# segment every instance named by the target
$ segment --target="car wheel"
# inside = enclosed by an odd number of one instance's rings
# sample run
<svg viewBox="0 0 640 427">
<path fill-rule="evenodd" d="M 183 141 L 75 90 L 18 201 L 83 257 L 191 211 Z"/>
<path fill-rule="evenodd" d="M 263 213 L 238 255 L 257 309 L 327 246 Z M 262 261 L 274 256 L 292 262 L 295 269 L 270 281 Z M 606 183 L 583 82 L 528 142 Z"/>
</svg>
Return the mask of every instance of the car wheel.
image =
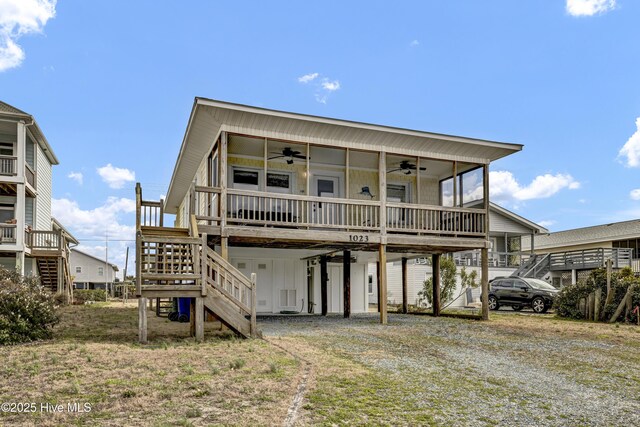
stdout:
<svg viewBox="0 0 640 427">
<path fill-rule="evenodd" d="M 531 304 L 532 308 L 535 313 L 544 313 L 547 309 L 546 305 L 542 297 L 537 297 L 535 298 L 534 298 Z"/>
<path fill-rule="evenodd" d="M 512 307 L 513 311 L 519 311 L 523 309 L 524 308 L 520 305 L 515 305 L 513 306 Z"/>
<path fill-rule="evenodd" d="M 491 295 L 488 299 L 488 305 L 490 310 L 497 310 L 499 309 L 499 305 L 498 301 L 496 297 Z"/>
</svg>

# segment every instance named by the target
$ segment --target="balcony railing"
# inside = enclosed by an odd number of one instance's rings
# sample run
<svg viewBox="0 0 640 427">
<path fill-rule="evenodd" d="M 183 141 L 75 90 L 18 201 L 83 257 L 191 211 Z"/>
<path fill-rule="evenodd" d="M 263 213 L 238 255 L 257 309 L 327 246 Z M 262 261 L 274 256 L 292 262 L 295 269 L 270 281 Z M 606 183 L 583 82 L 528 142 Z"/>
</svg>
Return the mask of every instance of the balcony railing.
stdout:
<svg viewBox="0 0 640 427">
<path fill-rule="evenodd" d="M 12 176 L 17 174 L 16 163 L 17 165 L 17 157 L 13 156 L 0 155 L 0 175 L 5 175 Z"/>
<path fill-rule="evenodd" d="M 380 201 L 359 200 L 271 193 L 246 190 L 228 189 L 226 199 L 226 223 L 232 225 L 265 226 L 335 230 L 352 230 L 380 232 L 382 228 L 381 205 Z M 427 234 L 484 237 L 485 211 L 480 209 L 461 208 L 395 203 L 386 203 L 386 230 L 391 233 L 406 234 Z M 197 220 L 208 225 L 218 225 L 221 219 L 218 210 L 221 193 L 220 188 L 202 187 L 195 187 L 193 204 Z"/>
<path fill-rule="evenodd" d="M 16 243 L 16 224 L 0 224 L 0 243 L 4 244 L 11 243 Z"/>
<path fill-rule="evenodd" d="M 34 230 L 25 232 L 25 244 L 33 251 L 61 251 L 65 245 L 64 240 L 60 231 L 49 231 Z"/>
</svg>

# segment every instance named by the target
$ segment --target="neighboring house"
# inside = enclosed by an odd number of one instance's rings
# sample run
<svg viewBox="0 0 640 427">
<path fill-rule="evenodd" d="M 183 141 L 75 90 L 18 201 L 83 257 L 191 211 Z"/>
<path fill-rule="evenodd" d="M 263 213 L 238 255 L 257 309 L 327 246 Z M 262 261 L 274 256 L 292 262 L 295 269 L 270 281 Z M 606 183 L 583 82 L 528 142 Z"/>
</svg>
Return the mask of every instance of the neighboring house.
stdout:
<svg viewBox="0 0 640 427">
<path fill-rule="evenodd" d="M 26 275 L 39 275 L 43 283 L 54 291 L 69 296 L 70 286 L 66 264 L 66 254 L 69 242 L 60 228 L 56 229 L 51 219 L 52 166 L 59 164 L 56 156 L 33 116 L 0 101 L 0 265 Z"/>
<path fill-rule="evenodd" d="M 543 233 L 548 233 L 548 230 L 521 216 L 494 203 L 490 203 L 489 224 L 489 238 L 491 242 L 491 248 L 489 252 L 489 280 L 513 274 L 530 257 L 531 251 L 530 246 L 523 246 L 522 240 L 529 242 L 532 236 L 537 236 Z M 424 281 L 433 275 L 430 260 L 423 258 L 406 259 L 407 265 L 407 296 L 408 304 L 418 304 L 418 294 L 423 288 Z M 388 302 L 392 304 L 399 304 L 403 303 L 402 274 L 402 258 L 387 265 L 388 296 Z M 481 272 L 481 255 L 479 250 L 467 251 L 451 253 L 459 272 L 464 267 L 468 272 L 477 271 L 478 285 Z M 451 304 L 452 307 L 462 306 L 480 300 L 480 288 L 473 289 L 470 294 L 464 293 L 460 286 L 460 280 L 458 276 L 458 288 L 454 294 L 458 299 Z M 377 264 L 369 264 L 368 283 L 369 301 L 371 305 L 377 304 Z"/>
<path fill-rule="evenodd" d="M 640 220 L 632 220 L 574 229 L 538 235 L 534 239 L 535 252 L 541 257 L 546 255 L 549 260 L 551 279 L 554 285 L 558 287 L 587 277 L 591 270 L 603 266 L 607 259 L 611 259 L 613 268 L 622 268 L 630 265 L 637 275 L 640 271 Z M 525 238 L 523 242 L 524 247 L 529 247 L 531 243 L 530 238 Z"/>
<path fill-rule="evenodd" d="M 203 304 L 215 312 L 214 304 L 225 298 L 233 300 L 232 292 L 219 292 L 215 281 L 225 279 L 216 269 L 222 268 L 235 285 L 237 271 L 248 277 L 256 273 L 256 300 L 244 300 L 262 313 L 298 312 L 337 313 L 365 312 L 368 308 L 368 264 L 380 259 L 385 264 L 388 255 L 413 257 L 430 253 L 437 262 L 441 254 L 465 250 L 488 249 L 488 207 L 463 207 L 475 200 L 488 198 L 488 163 L 521 150 L 522 146 L 279 111 L 196 98 L 164 204 L 159 208 L 156 202 L 144 202 L 138 186 L 138 259 L 140 267 L 138 294 L 148 298 L 175 295 L 180 289 L 186 297 L 185 279 L 192 277 L 196 304 Z M 156 222 L 150 221 L 145 209 L 161 209 L 176 216 L 175 227 L 207 239 L 207 257 L 200 268 L 182 262 L 179 271 L 176 262 L 170 262 L 168 253 L 185 252 L 200 253 L 186 247 L 191 240 L 178 240 Z M 174 285 L 167 286 L 168 271 L 175 271 Z M 381 309 L 381 322 L 386 322 L 386 308 Z M 198 279 L 208 275 L 207 287 Z M 381 283 L 382 294 L 386 292 L 385 283 Z"/>
<path fill-rule="evenodd" d="M 102 289 L 111 288 L 116 278 L 116 272 L 119 272 L 118 267 L 114 264 L 109 263 L 104 260 L 72 248 L 70 258 L 71 273 L 75 289 Z"/>
</svg>

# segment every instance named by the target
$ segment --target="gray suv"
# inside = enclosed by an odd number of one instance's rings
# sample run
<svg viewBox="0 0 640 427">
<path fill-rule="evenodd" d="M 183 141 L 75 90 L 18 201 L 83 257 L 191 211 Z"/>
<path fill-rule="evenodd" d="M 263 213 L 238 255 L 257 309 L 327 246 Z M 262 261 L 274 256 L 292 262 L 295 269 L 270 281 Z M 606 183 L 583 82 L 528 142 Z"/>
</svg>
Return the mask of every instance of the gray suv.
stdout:
<svg viewBox="0 0 640 427">
<path fill-rule="evenodd" d="M 500 306 L 511 306 L 513 310 L 518 311 L 527 306 L 532 308 L 535 313 L 543 313 L 552 307 L 555 297 L 559 291 L 548 283 L 542 280 L 530 278 L 508 277 L 506 278 L 499 278 L 492 281 L 489 293 L 489 308 L 492 310 L 498 310 Z"/>
</svg>

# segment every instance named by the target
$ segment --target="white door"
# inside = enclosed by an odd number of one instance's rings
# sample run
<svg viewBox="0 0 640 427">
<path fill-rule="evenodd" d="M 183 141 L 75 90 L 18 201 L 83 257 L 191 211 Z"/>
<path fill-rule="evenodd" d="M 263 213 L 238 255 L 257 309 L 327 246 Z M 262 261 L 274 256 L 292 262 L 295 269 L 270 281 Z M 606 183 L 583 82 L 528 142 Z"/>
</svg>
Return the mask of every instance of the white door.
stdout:
<svg viewBox="0 0 640 427">
<path fill-rule="evenodd" d="M 329 302 L 328 312 L 337 313 L 343 312 L 343 303 L 344 299 L 342 277 L 343 266 L 338 265 L 329 265 L 328 268 L 329 282 L 328 286 L 329 292 L 328 298 L 330 303 Z"/>
<path fill-rule="evenodd" d="M 252 273 L 256 273 L 256 311 L 259 313 L 273 313 L 272 282 L 272 260 L 233 259 L 232 263 L 241 273 L 250 278 Z"/>
<path fill-rule="evenodd" d="M 340 198 L 340 181 L 338 177 L 332 176 L 314 175 L 312 180 L 313 184 L 312 192 L 316 197 L 336 198 Z M 315 202 L 313 205 L 312 219 L 315 224 L 325 224 L 330 225 L 341 224 L 339 205 L 332 203 Z"/>
</svg>

